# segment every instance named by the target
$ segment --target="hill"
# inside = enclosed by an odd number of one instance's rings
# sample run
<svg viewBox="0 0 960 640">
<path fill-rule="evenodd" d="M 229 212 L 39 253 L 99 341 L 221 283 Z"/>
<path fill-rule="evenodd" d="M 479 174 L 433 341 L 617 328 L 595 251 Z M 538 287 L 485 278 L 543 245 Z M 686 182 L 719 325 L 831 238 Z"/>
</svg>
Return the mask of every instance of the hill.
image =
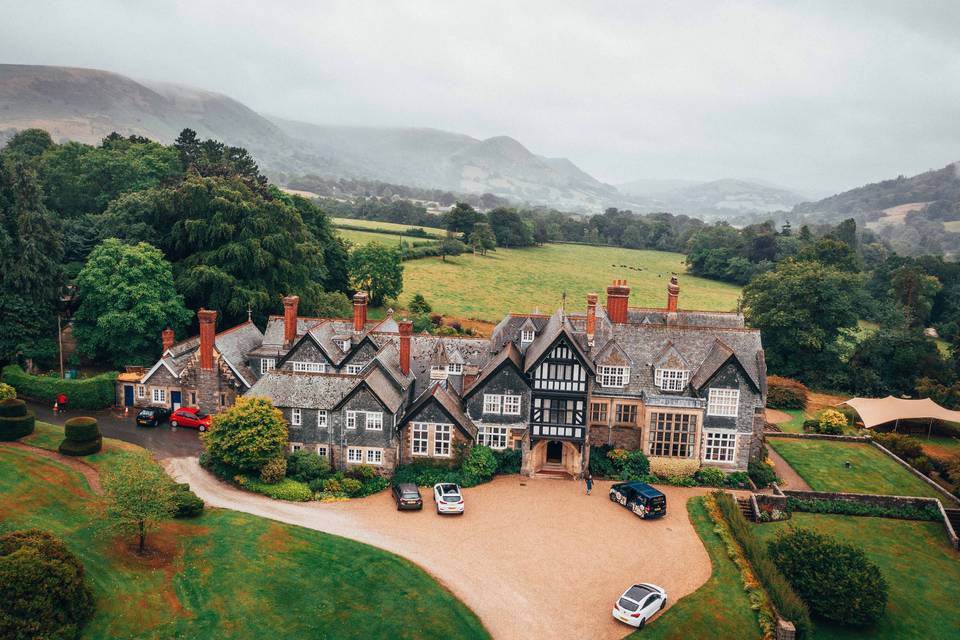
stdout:
<svg viewBox="0 0 960 640">
<path fill-rule="evenodd" d="M 137 134 L 169 144 L 185 126 L 228 144 L 247 148 L 270 176 L 283 184 L 294 175 L 312 174 L 337 178 L 360 178 L 470 193 L 488 192 L 511 200 L 571 209 L 598 211 L 621 200 L 617 190 L 596 180 L 566 159 L 540 157 L 512 138 L 501 136 L 481 140 L 462 134 L 423 128 L 392 128 L 328 126 L 267 118 L 226 95 L 168 83 L 143 82 L 102 70 L 26 65 L 0 65 L 0 144 L 16 131 L 35 126 L 49 130 L 56 141 L 71 139 L 94 144 L 114 130 L 124 135 Z"/>
<path fill-rule="evenodd" d="M 758 214 L 788 210 L 807 198 L 789 189 L 739 179 L 722 179 L 706 182 L 675 180 L 638 180 L 616 186 L 619 190 L 638 203 L 633 209 L 641 213 L 667 211 L 676 214 L 692 215 L 708 220 L 743 215 Z"/>
</svg>

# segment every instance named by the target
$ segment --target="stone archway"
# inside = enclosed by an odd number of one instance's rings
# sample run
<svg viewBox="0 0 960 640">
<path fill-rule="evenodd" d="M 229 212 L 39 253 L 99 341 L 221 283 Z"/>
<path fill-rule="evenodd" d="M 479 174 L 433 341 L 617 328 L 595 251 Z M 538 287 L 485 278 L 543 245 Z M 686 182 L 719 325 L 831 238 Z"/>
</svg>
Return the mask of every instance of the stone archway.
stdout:
<svg viewBox="0 0 960 640">
<path fill-rule="evenodd" d="M 528 457 L 528 464 L 523 465 L 532 476 L 539 472 L 564 472 L 575 478 L 581 477 L 583 470 L 583 464 L 581 452 L 576 445 L 568 441 L 543 439 L 535 442 L 526 453 Z M 560 457 L 556 458 L 558 452 Z"/>
</svg>

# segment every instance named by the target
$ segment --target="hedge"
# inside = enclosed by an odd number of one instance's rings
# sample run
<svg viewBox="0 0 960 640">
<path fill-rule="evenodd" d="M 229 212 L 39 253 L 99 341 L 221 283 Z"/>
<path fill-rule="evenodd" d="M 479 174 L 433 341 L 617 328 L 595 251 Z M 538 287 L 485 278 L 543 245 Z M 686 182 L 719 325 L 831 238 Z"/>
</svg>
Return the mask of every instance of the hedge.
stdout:
<svg viewBox="0 0 960 640">
<path fill-rule="evenodd" d="M 718 491 L 713 493 L 715 502 L 727 523 L 730 531 L 741 547 L 754 572 L 766 590 L 779 614 L 795 624 L 798 639 L 804 640 L 812 637 L 813 629 L 808 607 L 796 592 L 770 557 L 767 548 L 754 535 L 750 525 L 742 514 L 735 500 L 730 494 Z"/>
<path fill-rule="evenodd" d="M 113 406 L 116 400 L 116 382 L 117 372 L 110 372 L 87 378 L 74 380 L 26 374 L 18 365 L 8 365 L 2 369 L 2 380 L 15 387 L 20 396 L 52 405 L 61 393 L 67 395 L 69 408 L 93 410 Z"/>
<path fill-rule="evenodd" d="M 84 456 L 93 454 L 99 452 L 102 448 L 102 438 L 98 437 L 94 439 L 80 442 L 68 440 L 63 440 L 57 449 L 61 454 L 71 456 Z"/>
<path fill-rule="evenodd" d="M 11 441 L 16 440 L 32 433 L 35 427 L 35 416 L 33 412 L 28 410 L 23 401 L 13 399 L 0 402 L 0 441 Z"/>
<path fill-rule="evenodd" d="M 767 406 L 776 409 L 806 409 L 809 391 L 806 386 L 795 380 L 778 376 L 767 376 Z"/>
<path fill-rule="evenodd" d="M 939 521 L 942 517 L 939 509 L 936 505 L 930 504 L 923 507 L 904 506 L 898 507 L 880 505 L 876 504 L 843 500 L 814 499 L 803 499 L 790 496 L 787 501 L 787 510 L 824 514 L 829 514 L 882 517 L 896 519 L 931 521 Z"/>
<path fill-rule="evenodd" d="M 75 442 L 83 442 L 94 439 L 101 436 L 96 419 L 91 417 L 73 417 L 64 422 L 65 439 Z"/>
</svg>

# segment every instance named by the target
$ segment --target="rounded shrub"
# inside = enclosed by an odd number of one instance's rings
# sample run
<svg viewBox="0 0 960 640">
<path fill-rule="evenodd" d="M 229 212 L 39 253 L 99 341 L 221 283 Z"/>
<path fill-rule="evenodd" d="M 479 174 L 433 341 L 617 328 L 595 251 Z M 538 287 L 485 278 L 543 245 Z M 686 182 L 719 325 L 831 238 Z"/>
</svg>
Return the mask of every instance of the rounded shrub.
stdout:
<svg viewBox="0 0 960 640">
<path fill-rule="evenodd" d="M 489 447 L 478 445 L 471 448 L 462 465 L 462 470 L 464 474 L 475 476 L 478 478 L 486 479 L 494 475 L 497 467 L 497 461 Z"/>
<path fill-rule="evenodd" d="M 30 434 L 34 431 L 35 423 L 35 416 L 33 412 L 28 410 L 23 400 L 12 399 L 0 401 L 0 441 L 13 441 Z"/>
<path fill-rule="evenodd" d="M 25 401 L 14 398 L 0 400 L 0 417 L 18 417 L 26 415 L 28 412 Z"/>
<path fill-rule="evenodd" d="M 776 409 L 806 409 L 809 391 L 805 385 L 798 381 L 778 376 L 767 376 L 768 393 L 767 398 L 767 406 Z"/>
<path fill-rule="evenodd" d="M 878 566 L 869 559 L 862 549 L 807 529 L 796 529 L 786 533 L 782 532 L 768 544 L 769 554 L 798 595 L 804 600 L 813 614 L 844 626 L 860 626 L 873 624 L 882 617 L 887 603 L 888 585 Z"/>
<path fill-rule="evenodd" d="M 99 438 L 101 435 L 96 418 L 90 417 L 74 417 L 65 421 L 64 428 L 65 438 L 70 441 L 77 442 L 83 442 Z"/>
<path fill-rule="evenodd" d="M 79 442 L 68 440 L 63 440 L 59 445 L 58 450 L 61 454 L 71 456 L 85 456 L 97 453 L 102 450 L 102 439 L 100 436 L 90 440 Z"/>
<path fill-rule="evenodd" d="M 844 429 L 847 425 L 847 417 L 842 413 L 834 409 L 827 409 L 820 414 L 818 421 L 818 433 L 833 435 L 842 435 Z"/>
<path fill-rule="evenodd" d="M 46 531 L 36 530 L 12 531 L 0 537 L 0 635 L 6 638 L 77 638 L 94 611 L 95 601 L 85 576 L 84 567 L 59 539 Z"/>
<path fill-rule="evenodd" d="M 178 483 L 173 494 L 175 508 L 174 517 L 176 518 L 195 517 L 201 514 L 205 506 L 203 500 L 190 490 L 189 484 L 185 483 Z"/>
<path fill-rule="evenodd" d="M 352 497 L 357 495 L 361 492 L 363 485 L 362 481 L 352 478 L 344 478 L 341 483 L 343 491 Z"/>
<path fill-rule="evenodd" d="M 264 482 L 271 484 L 277 483 L 285 478 L 287 470 L 287 463 L 286 458 L 278 457 L 267 462 L 260 471 L 260 479 Z"/>
<path fill-rule="evenodd" d="M 8 399 L 12 399 L 16 398 L 16 391 L 14 387 L 4 382 L 0 382 L 0 401 Z"/>
<path fill-rule="evenodd" d="M 358 464 L 349 468 L 344 474 L 346 477 L 356 479 L 362 481 L 371 479 L 377 476 L 375 469 L 372 466 L 364 464 Z"/>
</svg>

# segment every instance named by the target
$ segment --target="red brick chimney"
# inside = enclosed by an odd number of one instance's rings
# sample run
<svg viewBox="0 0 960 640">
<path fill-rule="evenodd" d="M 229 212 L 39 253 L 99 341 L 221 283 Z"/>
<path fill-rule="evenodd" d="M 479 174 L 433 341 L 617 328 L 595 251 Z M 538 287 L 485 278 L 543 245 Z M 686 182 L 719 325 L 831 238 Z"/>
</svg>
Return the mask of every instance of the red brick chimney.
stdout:
<svg viewBox="0 0 960 640">
<path fill-rule="evenodd" d="M 217 312 L 213 310 L 199 309 L 198 314 L 200 329 L 200 342 L 199 347 L 200 365 L 201 369 L 212 370 L 214 366 L 213 350 L 215 341 Z"/>
<path fill-rule="evenodd" d="M 353 331 L 356 333 L 363 333 L 367 319 L 367 308 L 368 296 L 366 292 L 359 291 L 353 295 Z"/>
<path fill-rule="evenodd" d="M 615 280 L 612 285 L 607 287 L 607 313 L 611 322 L 621 324 L 627 323 L 628 318 L 628 305 L 630 289 L 627 285 L 626 280 Z"/>
<path fill-rule="evenodd" d="M 172 347 L 175 342 L 175 333 L 172 329 L 168 328 L 163 330 L 161 335 L 162 337 L 162 348 L 163 352 L 165 352 Z"/>
<path fill-rule="evenodd" d="M 297 321 L 299 296 L 294 295 L 284 297 L 282 300 L 284 308 L 284 342 L 288 347 L 295 341 L 297 333 Z"/>
<path fill-rule="evenodd" d="M 586 331 L 588 344 L 592 345 L 594 340 L 596 321 L 596 309 L 598 298 L 597 294 L 591 293 L 587 295 L 586 327 Z"/>
<path fill-rule="evenodd" d="M 405 375 L 409 374 L 410 370 L 410 354 L 411 338 L 413 331 L 413 322 L 409 320 L 405 319 L 398 323 L 399 331 L 399 362 L 401 371 Z"/>
<path fill-rule="evenodd" d="M 678 307 L 680 288 L 678 280 L 678 276 L 674 274 L 671 277 L 667 289 L 668 290 L 667 305 L 666 310 L 669 312 L 677 312 Z"/>
</svg>

